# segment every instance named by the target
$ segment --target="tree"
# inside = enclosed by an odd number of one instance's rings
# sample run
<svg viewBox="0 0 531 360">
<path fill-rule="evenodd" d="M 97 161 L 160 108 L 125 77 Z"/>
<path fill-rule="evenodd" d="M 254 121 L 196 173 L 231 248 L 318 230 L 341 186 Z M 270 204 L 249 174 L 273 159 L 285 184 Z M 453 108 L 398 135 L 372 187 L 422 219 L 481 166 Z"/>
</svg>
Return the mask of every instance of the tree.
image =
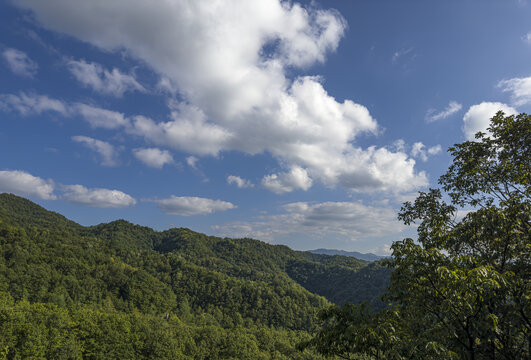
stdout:
<svg viewBox="0 0 531 360">
<path fill-rule="evenodd" d="M 314 348 L 321 353 L 354 360 L 351 354 L 378 359 L 529 359 L 531 355 L 531 202 L 531 117 L 525 114 L 506 117 L 500 112 L 492 118 L 487 133 L 477 132 L 475 141 L 466 141 L 449 149 L 454 158 L 452 164 L 439 181 L 442 188 L 421 192 L 413 203 L 406 202 L 397 217 L 406 224 L 417 224 L 418 240 L 406 239 L 392 244 L 393 257 L 389 264 L 392 269 L 391 282 L 384 298 L 392 305 L 389 309 L 363 317 L 352 315 L 360 309 L 356 307 L 330 310 L 324 314 L 325 327 L 306 345 Z M 370 330 L 356 331 L 369 325 L 379 342 L 363 343 Z M 342 337 L 330 337 L 342 327 Z"/>
</svg>

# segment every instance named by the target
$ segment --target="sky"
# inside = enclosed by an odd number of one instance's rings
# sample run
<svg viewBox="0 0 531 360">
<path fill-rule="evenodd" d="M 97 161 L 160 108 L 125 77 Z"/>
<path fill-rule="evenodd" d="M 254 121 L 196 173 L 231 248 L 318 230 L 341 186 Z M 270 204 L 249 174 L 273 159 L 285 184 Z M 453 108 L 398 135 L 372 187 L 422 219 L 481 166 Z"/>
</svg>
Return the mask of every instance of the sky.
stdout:
<svg viewBox="0 0 531 360">
<path fill-rule="evenodd" d="M 321 1 L 237 0 L 169 0 L 154 2 L 135 0 L 20 0 L 0 2 L 0 192 L 17 193 L 86 226 L 121 219 L 160 230 L 179 226 L 221 237 L 250 237 L 299 250 L 324 248 L 388 254 L 391 242 L 415 235 L 415 229 L 401 224 L 396 217 L 403 202 L 414 200 L 418 192 L 433 188 L 452 160 L 446 149 L 454 144 L 473 139 L 476 132 L 486 130 L 490 118 L 500 109 L 508 115 L 531 111 L 531 3 L 522 0 L 404 1 L 335 0 Z"/>
</svg>

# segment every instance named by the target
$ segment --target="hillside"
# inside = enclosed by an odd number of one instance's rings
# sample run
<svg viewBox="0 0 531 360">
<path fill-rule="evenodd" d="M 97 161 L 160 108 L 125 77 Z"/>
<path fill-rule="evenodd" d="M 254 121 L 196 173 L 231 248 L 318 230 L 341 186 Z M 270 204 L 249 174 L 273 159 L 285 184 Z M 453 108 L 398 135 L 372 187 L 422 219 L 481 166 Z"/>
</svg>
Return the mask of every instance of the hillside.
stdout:
<svg viewBox="0 0 531 360">
<path fill-rule="evenodd" d="M 315 254 L 332 255 L 338 255 L 345 256 L 354 257 L 361 260 L 372 261 L 376 261 L 385 258 L 384 256 L 381 256 L 370 253 L 362 253 L 355 251 L 349 251 L 333 249 L 329 249 L 319 248 L 321 249 L 310 250 L 308 251 Z"/>
<path fill-rule="evenodd" d="M 62 318 L 66 324 L 74 324 L 78 335 L 67 335 L 74 330 L 65 324 L 63 341 L 85 348 L 95 341 L 96 329 L 109 322 L 125 328 L 131 337 L 154 330 L 167 340 L 169 354 L 178 358 L 200 358 L 201 341 L 225 341 L 233 335 L 251 346 L 250 358 L 272 358 L 272 351 L 279 351 L 278 358 L 316 358 L 302 352 L 293 353 L 295 343 L 317 328 L 317 311 L 335 303 L 368 301 L 380 307 L 378 299 L 388 281 L 388 270 L 377 264 L 346 257 L 321 255 L 295 251 L 283 246 L 275 246 L 251 239 L 232 239 L 207 236 L 182 228 L 160 232 L 122 220 L 90 227 L 84 227 L 25 199 L 10 194 L 0 194 L 0 317 L 8 326 L 1 330 L 4 343 L 0 343 L 0 359 L 5 348 L 8 360 L 22 355 L 21 336 L 26 339 L 35 336 L 49 345 L 59 334 L 48 334 L 51 325 L 47 323 Z M 27 321 L 38 314 L 42 329 L 38 334 L 25 333 L 24 321 L 16 316 L 25 316 Z M 136 349 L 130 349 L 133 358 L 143 358 L 139 355 L 143 350 L 148 358 L 153 358 L 148 342 L 139 340 L 142 344 Z M 234 358 L 244 358 L 244 350 L 233 349 L 236 343 L 224 347 L 240 353 Z M 109 334 L 98 334 L 105 343 L 114 332 L 109 328 Z M 186 339 L 181 339 L 173 332 L 185 330 Z M 91 358 L 86 351 L 79 349 L 81 358 Z M 112 340 L 125 345 L 125 338 Z M 103 351 L 92 348 L 95 354 Z M 82 328 L 92 323 L 93 328 Z M 205 335 L 209 331 L 218 335 Z M 268 337 L 269 344 L 262 343 Z"/>
</svg>

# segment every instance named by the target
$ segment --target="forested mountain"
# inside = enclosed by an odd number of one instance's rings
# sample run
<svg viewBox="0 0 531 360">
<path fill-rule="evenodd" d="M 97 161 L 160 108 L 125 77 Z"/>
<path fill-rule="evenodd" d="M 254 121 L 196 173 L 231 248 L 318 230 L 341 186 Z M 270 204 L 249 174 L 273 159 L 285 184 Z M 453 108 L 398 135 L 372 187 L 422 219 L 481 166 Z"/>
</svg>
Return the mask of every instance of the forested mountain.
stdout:
<svg viewBox="0 0 531 360">
<path fill-rule="evenodd" d="M 0 194 L 0 324 L 0 358 L 13 359 L 30 357 L 59 359 L 136 358 L 181 358 L 185 359 L 248 358 L 319 358 L 314 354 L 295 350 L 294 345 L 307 337 L 317 326 L 316 313 L 332 303 L 359 302 L 367 301 L 381 308 L 378 298 L 388 284 L 389 270 L 376 263 L 371 263 L 350 257 L 320 255 L 292 250 L 285 246 L 275 246 L 251 239 L 232 239 L 207 236 L 182 228 L 160 232 L 122 220 L 90 227 L 84 227 L 25 199 L 9 194 Z"/>
<path fill-rule="evenodd" d="M 385 258 L 384 256 L 381 256 L 370 253 L 362 253 L 355 251 L 349 251 L 333 249 L 327 249 L 322 248 L 318 249 L 312 250 L 307 251 L 315 254 L 332 255 L 337 255 L 353 257 L 362 260 L 370 261 L 374 261 L 379 260 Z"/>
</svg>

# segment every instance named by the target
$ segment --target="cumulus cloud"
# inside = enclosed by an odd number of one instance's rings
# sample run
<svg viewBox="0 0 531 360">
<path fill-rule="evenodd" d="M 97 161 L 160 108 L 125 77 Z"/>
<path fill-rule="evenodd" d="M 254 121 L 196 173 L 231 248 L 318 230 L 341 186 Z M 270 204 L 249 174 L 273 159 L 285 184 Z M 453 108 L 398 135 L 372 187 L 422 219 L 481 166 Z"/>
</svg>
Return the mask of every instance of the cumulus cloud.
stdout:
<svg viewBox="0 0 531 360">
<path fill-rule="evenodd" d="M 524 78 L 514 78 L 507 80 L 500 81 L 498 85 L 505 92 L 511 92 L 511 100 L 514 105 L 519 106 L 531 103 L 531 76 Z"/>
<path fill-rule="evenodd" d="M 169 152 L 169 151 L 156 148 L 143 148 L 139 149 L 132 150 L 136 158 L 145 164 L 151 167 L 158 168 L 162 168 L 165 164 L 169 164 L 173 163 L 173 158 Z"/>
<path fill-rule="evenodd" d="M 463 132 L 467 140 L 474 140 L 476 132 L 486 132 L 490 122 L 490 119 L 499 111 L 503 111 L 507 117 L 509 115 L 514 115 L 518 113 L 516 109 L 505 104 L 497 102 L 483 102 L 481 103 L 470 107 L 463 119 Z"/>
<path fill-rule="evenodd" d="M 427 186 L 428 182 L 426 173 L 422 171 L 417 174 L 414 169 L 415 160 L 408 158 L 407 154 L 403 152 L 393 152 L 383 148 L 370 147 L 365 151 L 358 148 L 349 153 L 341 162 L 342 167 L 337 180 L 333 175 L 335 173 L 325 174 L 329 179 L 328 183 L 334 183 L 334 181 L 338 181 L 344 186 L 356 192 L 372 192 L 376 191 L 399 192 L 407 192 L 422 187 Z"/>
<path fill-rule="evenodd" d="M 251 181 L 242 178 L 238 176 L 233 175 L 229 175 L 228 177 L 227 175 L 227 183 L 230 184 L 234 184 L 239 188 L 247 188 L 254 187 L 254 186 Z"/>
<path fill-rule="evenodd" d="M 339 238 L 351 241 L 374 238 L 379 238 L 393 234 L 397 234 L 406 227 L 396 219 L 396 213 L 392 208 L 369 206 L 359 202 L 327 202 L 319 203 L 297 202 L 284 205 L 280 214 L 261 216 L 254 222 L 235 222 L 223 225 L 213 226 L 214 230 L 223 236 L 238 237 L 252 237 L 266 241 L 273 241 L 278 238 L 287 235 L 301 234 L 315 236 L 322 238 Z"/>
<path fill-rule="evenodd" d="M 63 101 L 50 98 L 44 95 L 28 94 L 21 92 L 17 95 L 11 94 L 0 94 L 0 109 L 7 111 L 18 111 L 22 116 L 34 115 L 38 115 L 49 111 L 58 113 L 64 116 L 68 116 L 68 106 Z"/>
<path fill-rule="evenodd" d="M 426 146 L 421 142 L 417 142 L 412 145 L 411 155 L 416 158 L 420 158 L 425 163 L 428 159 L 428 155 L 435 155 L 441 152 L 442 149 L 440 145 L 436 145 L 432 147 L 426 149 Z"/>
<path fill-rule="evenodd" d="M 364 149 L 355 146 L 356 137 L 362 133 L 378 134 L 378 126 L 366 107 L 348 99 L 338 100 L 329 95 L 323 86 L 323 79 L 311 76 L 289 78 L 291 67 L 307 68 L 313 64 L 325 61 L 327 54 L 336 49 L 348 25 L 337 11 L 319 9 L 315 6 L 304 8 L 300 4 L 275 0 L 255 0 L 206 3 L 199 0 L 192 2 L 167 1 L 154 6 L 141 1 L 91 1 L 51 0 L 45 4 L 36 0 L 19 0 L 16 5 L 30 10 L 44 27 L 74 36 L 107 51 L 122 51 L 148 65 L 164 79 L 159 86 L 171 93 L 178 92 L 183 102 L 171 107 L 170 120 L 161 122 L 142 116 L 134 116 L 126 130 L 158 146 L 169 147 L 195 155 L 217 155 L 222 151 L 241 151 L 249 154 L 270 153 L 287 169 L 304 168 L 317 180 L 329 185 L 340 185 L 354 191 L 409 190 L 427 183 L 425 174 L 414 170 L 415 163 L 405 152 L 374 148 Z"/>
<path fill-rule="evenodd" d="M 46 200 L 54 200 L 57 198 L 54 194 L 54 183 L 50 180 L 45 180 L 39 177 L 34 176 L 26 172 L 18 170 L 10 171 L 0 171 L 0 193 L 4 192 L 11 193 L 21 196 L 35 197 Z"/>
<path fill-rule="evenodd" d="M 450 116 L 461 110 L 462 107 L 463 106 L 455 101 L 450 101 L 447 107 L 443 110 L 439 112 L 433 109 L 428 110 L 427 114 L 426 115 L 426 121 L 429 123 L 448 118 Z"/>
<path fill-rule="evenodd" d="M 121 191 L 99 188 L 90 189 L 80 185 L 66 185 L 62 187 L 64 192 L 62 196 L 66 201 L 79 204 L 102 208 L 118 208 L 131 206 L 136 204 L 136 200 L 129 195 Z"/>
<path fill-rule="evenodd" d="M 67 64 L 68 69 L 77 80 L 86 86 L 90 87 L 97 92 L 104 94 L 113 95 L 120 98 L 126 91 L 146 91 L 144 87 L 138 83 L 134 76 L 121 73 L 118 69 L 114 68 L 110 71 L 103 68 L 100 64 L 94 63 L 88 63 L 83 60 L 79 61 L 69 60 Z"/>
<path fill-rule="evenodd" d="M 168 214 L 184 216 L 202 215 L 209 214 L 214 212 L 223 211 L 236 208 L 234 204 L 224 201 L 198 197 L 177 197 L 172 195 L 170 198 L 155 200 L 151 200 L 159 205 L 156 206 L 162 211 Z"/>
<path fill-rule="evenodd" d="M 149 141 L 159 145 L 172 147 L 176 149 L 181 150 L 200 155 L 216 155 L 222 150 L 230 148 L 229 140 L 233 137 L 228 130 L 218 125 L 208 121 L 203 111 L 197 107 L 183 103 L 178 105 L 178 109 L 171 112 L 171 121 L 156 123 L 152 119 L 142 116 L 135 116 L 133 119 L 133 125 L 129 132 L 145 137 Z"/>
<path fill-rule="evenodd" d="M 114 146 L 107 142 L 85 136 L 73 136 L 72 139 L 74 141 L 82 144 L 93 151 L 99 154 L 102 160 L 100 165 L 107 166 L 116 166 L 118 163 L 117 152 Z"/>
<path fill-rule="evenodd" d="M 26 53 L 16 49 L 11 48 L 7 48 L 1 53 L 7 63 L 8 66 L 12 72 L 18 75 L 26 77 L 33 77 L 37 73 L 38 67 L 37 63 L 36 63 L 28 57 Z"/>
<path fill-rule="evenodd" d="M 522 37 L 522 40 L 528 44 L 531 44 L 531 32 L 528 32 L 527 34 Z"/>
<path fill-rule="evenodd" d="M 311 187 L 312 183 L 312 179 L 308 175 L 307 170 L 299 167 L 293 167 L 289 172 L 285 173 L 273 174 L 265 176 L 262 181 L 262 185 L 267 189 L 275 193 L 280 194 L 293 191 L 298 189 L 307 190 Z"/>
</svg>

